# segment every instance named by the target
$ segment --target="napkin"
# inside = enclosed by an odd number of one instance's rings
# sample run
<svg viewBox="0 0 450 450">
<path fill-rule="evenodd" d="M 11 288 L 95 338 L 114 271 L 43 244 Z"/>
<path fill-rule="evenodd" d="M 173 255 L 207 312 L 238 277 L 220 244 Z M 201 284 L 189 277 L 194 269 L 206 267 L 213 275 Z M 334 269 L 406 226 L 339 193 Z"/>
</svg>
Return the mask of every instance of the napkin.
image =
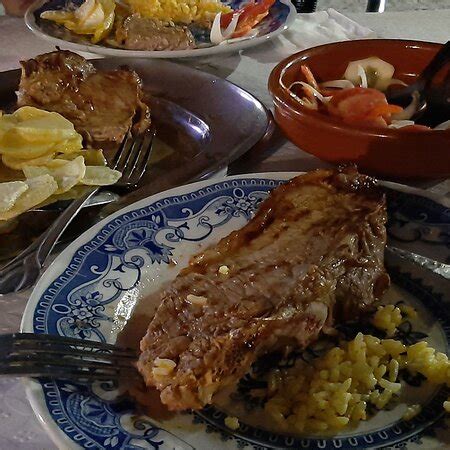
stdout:
<svg viewBox="0 0 450 450">
<path fill-rule="evenodd" d="M 290 29 L 280 37 L 285 51 L 290 54 L 300 50 L 332 42 L 351 40 L 376 38 L 376 33 L 372 30 L 359 24 L 346 16 L 331 8 L 324 11 L 320 11 L 308 14 L 298 14 L 296 20 Z"/>
<path fill-rule="evenodd" d="M 276 38 L 269 40 L 263 44 L 243 50 L 240 55 L 241 61 L 245 64 L 239 66 L 238 71 L 247 71 L 246 78 L 252 73 L 251 77 L 262 78 L 267 77 L 273 65 L 292 54 L 308 48 L 339 41 L 376 38 L 375 32 L 333 9 L 329 7 L 326 11 L 304 14 L 297 14 L 296 19 L 290 28 Z M 196 67 L 207 71 L 216 66 L 229 69 L 234 73 L 239 56 L 236 52 L 225 55 L 216 55 L 195 59 Z M 242 79 L 235 79 L 223 70 L 217 70 L 218 75 L 229 77 L 233 81 L 247 89 Z M 247 88 L 254 94 L 253 84 Z"/>
</svg>

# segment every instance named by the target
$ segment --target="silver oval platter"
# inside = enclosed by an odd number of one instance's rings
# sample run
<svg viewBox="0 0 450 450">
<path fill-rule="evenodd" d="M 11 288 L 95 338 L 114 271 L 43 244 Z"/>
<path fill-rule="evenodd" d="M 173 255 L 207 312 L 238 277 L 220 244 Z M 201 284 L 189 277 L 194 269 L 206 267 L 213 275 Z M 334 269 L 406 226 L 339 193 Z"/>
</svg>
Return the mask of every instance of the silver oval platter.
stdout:
<svg viewBox="0 0 450 450">
<path fill-rule="evenodd" d="M 139 189 L 120 200 L 122 206 L 160 191 L 217 173 L 256 144 L 265 135 L 269 121 L 269 114 L 264 105 L 247 92 L 226 80 L 186 66 L 167 61 L 157 61 L 127 58 L 106 58 L 94 61 L 94 65 L 100 69 L 111 70 L 125 65 L 136 71 L 142 79 L 144 92 L 150 107 L 152 120 L 156 127 L 157 138 L 154 144 L 152 160 Z M 35 228 L 17 226 L 18 231 L 13 237 L 0 234 L 0 259 L 7 258 L 17 252 L 29 243 L 34 234 L 38 235 L 55 216 L 50 213 L 34 216 Z M 14 109 L 20 76 L 19 69 L 0 73 L 0 109 Z M 83 230 L 84 224 L 77 222 L 72 230 Z M 29 219 L 28 214 L 24 214 L 21 219 L 26 226 Z M 83 215 L 82 217 L 84 223 L 90 223 Z M 211 101 L 218 97 L 221 102 Z"/>
</svg>

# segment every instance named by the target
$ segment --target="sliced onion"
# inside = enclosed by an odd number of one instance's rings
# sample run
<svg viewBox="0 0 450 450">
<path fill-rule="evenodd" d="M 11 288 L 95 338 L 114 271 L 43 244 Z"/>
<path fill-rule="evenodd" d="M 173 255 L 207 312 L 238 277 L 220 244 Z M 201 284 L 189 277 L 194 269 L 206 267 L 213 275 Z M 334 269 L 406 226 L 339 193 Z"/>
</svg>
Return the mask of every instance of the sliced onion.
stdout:
<svg viewBox="0 0 450 450">
<path fill-rule="evenodd" d="M 301 85 L 306 83 L 298 81 L 292 83 L 288 86 L 284 83 L 283 78 L 292 63 L 282 69 L 279 80 L 280 86 L 288 92 L 288 94 L 304 107 L 310 109 L 317 110 L 318 106 L 317 102 L 314 97 L 312 100 L 305 98 L 301 98 L 291 91 L 292 87 L 299 84 Z M 324 96 L 319 93 L 322 97 Z M 310 85 L 307 86 L 311 87 Z"/>
<path fill-rule="evenodd" d="M 317 103 L 309 100 L 305 98 L 302 99 L 292 92 L 293 91 L 288 90 L 289 95 L 297 101 L 304 107 L 310 109 L 316 110 L 319 108 L 318 107 Z"/>
<path fill-rule="evenodd" d="M 320 87 L 329 88 L 339 88 L 343 89 L 354 88 L 355 86 L 350 80 L 342 79 L 333 80 L 320 83 Z M 391 85 L 398 85 L 407 86 L 407 84 L 401 80 L 392 78 L 393 79 L 378 79 L 375 88 L 383 92 Z"/>
<path fill-rule="evenodd" d="M 450 129 L 450 120 L 448 120 L 438 125 L 433 129 L 435 130 L 445 130 Z"/>
<path fill-rule="evenodd" d="M 216 45 L 223 41 L 224 39 L 221 30 L 220 21 L 221 23 L 221 12 L 219 12 L 215 17 L 211 28 L 210 35 L 210 39 L 211 43 Z"/>
<path fill-rule="evenodd" d="M 298 97 L 295 93 L 292 92 L 292 87 L 296 85 L 302 85 L 303 88 L 303 82 L 297 81 L 298 82 L 294 82 L 289 86 L 288 91 L 290 95 L 298 101 L 304 106 L 311 109 L 317 109 L 318 105 L 315 99 L 316 98 L 310 99 L 305 97 L 303 98 Z"/>
<path fill-rule="evenodd" d="M 307 108 L 317 110 L 318 108 L 317 102 L 314 100 L 312 101 L 304 97 L 305 98 L 301 98 L 296 95 L 296 94 L 289 90 L 288 91 L 290 95 L 290 96 L 300 103 L 302 106 Z"/>
<path fill-rule="evenodd" d="M 341 80 L 333 80 L 320 83 L 320 87 L 329 88 L 339 88 L 344 89 L 353 88 L 355 87 L 353 83 L 351 81 L 343 79 L 339 79 Z"/>
<path fill-rule="evenodd" d="M 361 65 L 358 65 L 357 68 L 358 76 L 359 76 L 361 80 L 360 87 L 364 88 L 368 88 L 368 82 L 366 73 L 364 69 Z"/>
<path fill-rule="evenodd" d="M 210 39 L 211 43 L 217 45 L 221 43 L 231 37 L 235 30 L 241 13 L 234 14 L 230 23 L 226 29 L 222 32 L 221 25 L 221 11 L 215 17 L 211 28 L 210 35 Z"/>
<path fill-rule="evenodd" d="M 325 97 L 316 89 L 309 84 L 305 82 L 301 81 L 297 81 L 297 82 L 292 83 L 289 88 L 290 89 L 295 85 L 300 85 L 306 90 L 323 103 L 326 103 L 332 97 Z"/>
<path fill-rule="evenodd" d="M 391 119 L 394 120 L 407 120 L 411 118 L 418 109 L 420 97 L 420 94 L 416 91 L 414 91 L 412 95 L 412 100 L 410 104 L 400 112 L 395 114 L 392 114 Z"/>
<path fill-rule="evenodd" d="M 389 126 L 387 127 L 393 129 L 397 129 L 413 125 L 415 124 L 414 121 L 410 120 L 393 120 Z"/>
<path fill-rule="evenodd" d="M 302 99 L 290 90 L 294 83 L 289 86 L 289 87 L 284 84 L 283 78 L 289 66 L 286 66 L 281 72 L 279 81 L 282 88 L 288 92 L 288 94 L 303 106 L 310 109 L 317 109 L 317 104 L 314 105 L 313 103 L 306 99 Z"/>
</svg>

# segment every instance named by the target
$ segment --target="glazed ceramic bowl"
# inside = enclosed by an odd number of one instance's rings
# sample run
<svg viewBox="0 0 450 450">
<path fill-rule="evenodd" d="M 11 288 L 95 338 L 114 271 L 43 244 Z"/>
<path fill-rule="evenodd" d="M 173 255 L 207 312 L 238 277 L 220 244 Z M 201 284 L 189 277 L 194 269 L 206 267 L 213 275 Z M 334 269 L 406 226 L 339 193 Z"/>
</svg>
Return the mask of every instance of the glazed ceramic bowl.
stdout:
<svg viewBox="0 0 450 450">
<path fill-rule="evenodd" d="M 349 41 L 324 45 L 297 53 L 280 62 L 271 73 L 269 80 L 269 89 L 274 101 L 276 121 L 287 137 L 301 149 L 312 154 L 325 161 L 336 164 L 347 163 L 356 163 L 360 169 L 372 174 L 391 177 L 403 177 L 432 178 L 450 175 L 450 130 L 440 131 L 409 131 L 350 125 L 319 112 L 302 107 L 280 84 L 281 76 L 285 86 L 299 79 L 300 65 L 307 64 L 319 80 L 326 81 L 341 78 L 350 61 L 376 56 L 391 63 L 396 69 L 394 76 L 410 84 L 433 57 L 440 48 L 441 44 L 414 41 L 377 39 L 373 40 Z"/>
</svg>

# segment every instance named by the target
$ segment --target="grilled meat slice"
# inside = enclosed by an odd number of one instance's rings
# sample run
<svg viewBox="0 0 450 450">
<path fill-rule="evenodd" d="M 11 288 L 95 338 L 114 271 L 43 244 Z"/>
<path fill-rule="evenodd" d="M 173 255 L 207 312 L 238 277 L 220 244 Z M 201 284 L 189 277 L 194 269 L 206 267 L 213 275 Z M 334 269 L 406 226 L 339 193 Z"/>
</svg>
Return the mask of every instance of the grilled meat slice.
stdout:
<svg viewBox="0 0 450 450">
<path fill-rule="evenodd" d="M 120 142 L 133 124 L 137 132 L 145 130 L 150 122 L 149 110 L 142 100 L 143 95 L 140 78 L 135 72 L 127 69 L 121 69 L 110 71 L 97 71 L 93 65 L 81 56 L 69 51 L 57 51 L 41 55 L 27 61 L 22 61 L 22 74 L 19 87 L 18 100 L 19 106 L 27 105 L 58 112 L 72 122 L 79 133 L 83 135 L 87 142 L 99 146 L 108 143 Z"/>
<path fill-rule="evenodd" d="M 121 24 L 117 26 L 116 33 L 116 45 L 120 46 L 127 49 L 136 50 L 156 51 L 169 50 L 182 50 L 194 48 L 194 38 L 192 34 L 186 26 L 173 25 L 169 25 L 159 20 L 143 18 L 136 14 L 134 14 L 125 18 Z"/>
<path fill-rule="evenodd" d="M 316 339 L 321 331 L 346 318 L 355 317 L 383 293 L 389 284 L 389 278 L 383 266 L 386 212 L 384 197 L 374 185 L 374 181 L 350 168 L 342 171 L 316 171 L 296 178 L 274 190 L 249 223 L 194 258 L 162 295 L 162 301 L 142 341 L 138 367 L 147 385 L 159 388 L 162 402 L 172 410 L 201 408 L 212 401 L 214 393 L 226 386 L 233 385 L 247 372 L 257 357 L 266 352 L 283 349 L 287 345 L 303 348 Z"/>
</svg>

